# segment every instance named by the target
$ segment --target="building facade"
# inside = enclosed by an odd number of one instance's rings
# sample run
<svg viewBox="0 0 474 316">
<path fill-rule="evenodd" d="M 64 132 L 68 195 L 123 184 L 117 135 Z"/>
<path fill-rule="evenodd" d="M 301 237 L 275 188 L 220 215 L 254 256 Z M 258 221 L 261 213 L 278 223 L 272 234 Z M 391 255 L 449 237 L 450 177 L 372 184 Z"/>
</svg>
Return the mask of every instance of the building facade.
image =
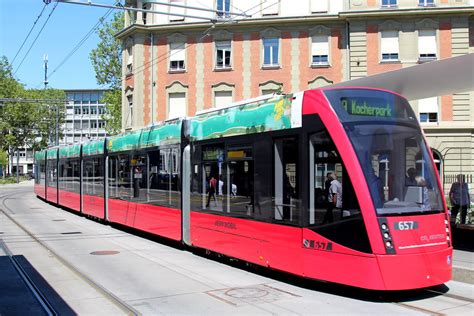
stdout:
<svg viewBox="0 0 474 316">
<path fill-rule="evenodd" d="M 106 109 L 105 104 L 101 102 L 102 96 L 107 90 L 94 89 L 90 90 L 84 90 L 65 90 L 67 98 L 65 123 L 62 127 L 63 131 L 63 137 L 60 141 L 60 145 L 71 144 L 106 137 L 105 122 L 102 117 Z"/>
<path fill-rule="evenodd" d="M 182 116 L 192 116 L 198 111 L 215 107 L 273 92 L 285 93 L 314 88 L 432 61 L 474 52 L 474 0 L 302 0 L 297 2 L 288 0 L 203 0 L 197 3 L 187 0 L 169 0 L 169 4 L 186 5 L 190 7 L 168 6 L 144 1 L 127 1 L 128 6 L 152 10 L 147 12 L 126 12 L 125 29 L 118 34 L 123 43 L 123 84 L 122 125 L 124 130 L 132 130 L 160 121 Z M 474 173 L 474 91 L 413 101 L 411 104 L 426 134 L 447 190 L 457 174 L 466 174 L 470 184 Z M 233 12 L 246 13 L 252 17 L 233 16 Z M 196 7 L 217 10 L 213 12 L 197 10 Z M 210 22 L 195 17 L 215 19 Z M 157 14 L 152 11 L 177 15 Z"/>
</svg>

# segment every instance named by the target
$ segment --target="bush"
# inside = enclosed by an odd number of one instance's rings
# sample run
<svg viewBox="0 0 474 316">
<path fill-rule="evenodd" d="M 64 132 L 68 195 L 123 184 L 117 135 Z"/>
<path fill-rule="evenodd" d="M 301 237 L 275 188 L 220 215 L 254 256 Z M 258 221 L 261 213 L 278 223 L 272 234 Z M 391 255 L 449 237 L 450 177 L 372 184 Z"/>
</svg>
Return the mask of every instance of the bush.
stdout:
<svg viewBox="0 0 474 316">
<path fill-rule="evenodd" d="M 17 176 L 7 176 L 9 177 L 1 178 L 0 179 L 0 185 L 5 184 L 15 184 L 17 180 L 16 177 Z M 21 181 L 19 182 L 26 181 L 27 181 L 31 178 L 28 176 L 20 176 L 19 180 Z"/>
</svg>

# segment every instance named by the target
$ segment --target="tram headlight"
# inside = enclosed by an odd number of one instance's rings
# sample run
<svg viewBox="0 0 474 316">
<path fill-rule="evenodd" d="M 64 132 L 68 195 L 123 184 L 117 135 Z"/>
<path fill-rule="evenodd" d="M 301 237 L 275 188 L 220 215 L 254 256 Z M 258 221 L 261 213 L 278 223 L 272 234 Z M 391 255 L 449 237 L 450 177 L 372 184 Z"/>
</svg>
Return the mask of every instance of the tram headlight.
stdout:
<svg viewBox="0 0 474 316">
<path fill-rule="evenodd" d="M 385 244 L 387 248 L 391 248 L 392 247 L 392 243 L 389 241 L 388 240 Z"/>
<path fill-rule="evenodd" d="M 384 222 L 381 226 L 381 227 L 383 230 L 387 230 L 388 227 L 387 226 Z"/>
<path fill-rule="evenodd" d="M 388 239 L 390 237 L 388 233 L 386 231 L 383 236 L 384 236 L 385 239 Z"/>
</svg>

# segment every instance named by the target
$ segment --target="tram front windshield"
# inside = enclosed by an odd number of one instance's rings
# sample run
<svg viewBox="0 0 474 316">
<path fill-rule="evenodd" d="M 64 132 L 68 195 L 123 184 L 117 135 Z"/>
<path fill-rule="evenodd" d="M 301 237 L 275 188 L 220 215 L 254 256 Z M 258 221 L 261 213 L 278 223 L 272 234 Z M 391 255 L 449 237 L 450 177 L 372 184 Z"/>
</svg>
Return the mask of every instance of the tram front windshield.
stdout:
<svg viewBox="0 0 474 316">
<path fill-rule="evenodd" d="M 364 89 L 335 89 L 323 91 L 338 115 L 352 143 L 361 165 L 377 214 L 383 216 L 389 215 L 430 213 L 444 211 L 436 173 L 429 150 L 424 140 L 416 117 L 407 101 L 400 96 L 384 91 Z"/>
</svg>

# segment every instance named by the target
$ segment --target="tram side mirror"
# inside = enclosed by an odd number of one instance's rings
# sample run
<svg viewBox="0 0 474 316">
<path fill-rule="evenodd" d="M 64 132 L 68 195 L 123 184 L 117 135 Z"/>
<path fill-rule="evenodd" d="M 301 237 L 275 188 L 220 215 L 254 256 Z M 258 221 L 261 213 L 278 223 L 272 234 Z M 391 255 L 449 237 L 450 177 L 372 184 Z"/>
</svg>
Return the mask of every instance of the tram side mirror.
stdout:
<svg viewBox="0 0 474 316">
<path fill-rule="evenodd" d="M 423 198 L 422 193 L 423 195 L 422 187 L 408 186 L 407 189 L 405 196 L 405 202 L 411 202 L 419 204 L 422 204 L 423 202 Z"/>
</svg>

